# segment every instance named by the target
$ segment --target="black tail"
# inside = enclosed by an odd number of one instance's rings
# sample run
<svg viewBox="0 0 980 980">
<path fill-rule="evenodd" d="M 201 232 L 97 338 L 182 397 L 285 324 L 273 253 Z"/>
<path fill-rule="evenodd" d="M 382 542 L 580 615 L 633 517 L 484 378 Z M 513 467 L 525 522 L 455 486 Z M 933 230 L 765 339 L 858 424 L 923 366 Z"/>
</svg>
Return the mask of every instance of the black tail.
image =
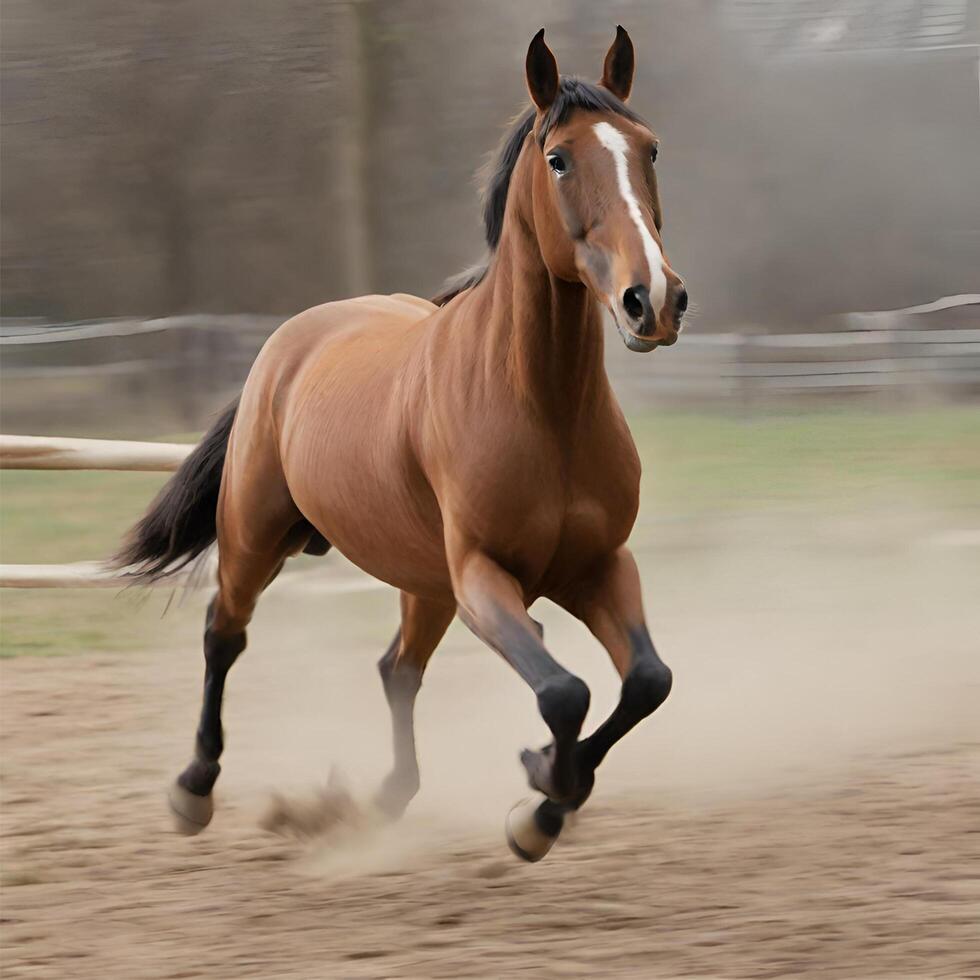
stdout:
<svg viewBox="0 0 980 980">
<path fill-rule="evenodd" d="M 228 440 L 238 406 L 237 398 L 222 414 L 158 495 L 143 518 L 133 527 L 119 552 L 113 559 L 113 564 L 138 580 L 151 582 L 183 568 L 209 547 L 216 540 L 216 511 Z"/>
</svg>

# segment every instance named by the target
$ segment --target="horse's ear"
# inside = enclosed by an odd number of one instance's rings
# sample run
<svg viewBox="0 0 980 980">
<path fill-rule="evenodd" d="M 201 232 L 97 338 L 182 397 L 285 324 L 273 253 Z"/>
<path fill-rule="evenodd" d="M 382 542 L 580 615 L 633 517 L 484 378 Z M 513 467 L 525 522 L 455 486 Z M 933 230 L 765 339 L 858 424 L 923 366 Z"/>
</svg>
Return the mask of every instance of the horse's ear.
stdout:
<svg viewBox="0 0 980 980">
<path fill-rule="evenodd" d="M 622 26 L 617 25 L 616 37 L 606 55 L 600 84 L 624 102 L 628 99 L 632 86 L 634 70 L 634 48 L 628 33 Z"/>
<path fill-rule="evenodd" d="M 526 82 L 531 99 L 540 111 L 546 111 L 552 104 L 557 96 L 559 84 L 559 73 L 556 59 L 544 40 L 544 27 L 532 39 L 526 56 Z"/>
</svg>

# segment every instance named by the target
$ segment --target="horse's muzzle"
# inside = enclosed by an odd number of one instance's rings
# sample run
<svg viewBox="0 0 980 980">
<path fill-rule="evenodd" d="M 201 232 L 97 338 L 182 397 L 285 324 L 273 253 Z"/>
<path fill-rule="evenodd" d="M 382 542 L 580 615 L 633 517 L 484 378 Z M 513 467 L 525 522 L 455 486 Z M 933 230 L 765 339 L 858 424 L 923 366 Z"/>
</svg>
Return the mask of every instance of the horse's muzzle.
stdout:
<svg viewBox="0 0 980 980">
<path fill-rule="evenodd" d="M 628 348 L 637 352 L 647 352 L 659 346 L 671 346 L 677 341 L 681 328 L 681 320 L 688 307 L 688 294 L 682 283 L 678 279 L 676 285 L 670 289 L 662 308 L 658 311 L 653 307 L 648 288 L 640 283 L 626 289 L 621 298 L 621 312 L 614 310 L 617 326 Z"/>
</svg>

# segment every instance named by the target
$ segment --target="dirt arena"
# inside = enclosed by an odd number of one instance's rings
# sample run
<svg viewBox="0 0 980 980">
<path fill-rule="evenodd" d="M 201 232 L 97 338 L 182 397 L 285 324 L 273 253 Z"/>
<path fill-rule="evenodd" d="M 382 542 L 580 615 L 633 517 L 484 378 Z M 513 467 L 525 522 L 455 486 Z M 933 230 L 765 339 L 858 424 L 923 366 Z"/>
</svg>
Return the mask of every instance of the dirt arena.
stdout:
<svg viewBox="0 0 980 980">
<path fill-rule="evenodd" d="M 516 752 L 543 737 L 530 695 L 499 661 L 456 624 L 433 663 L 417 708 L 424 789 L 402 824 L 381 830 L 347 825 L 307 839 L 261 829 L 274 792 L 297 811 L 339 766 L 359 799 L 367 796 L 388 764 L 388 719 L 373 664 L 394 628 L 395 600 L 387 591 L 330 592 L 355 574 L 337 561 L 274 588 L 260 608 L 248 652 L 231 676 L 225 716 L 228 743 L 214 824 L 197 839 L 172 834 L 163 793 L 192 747 L 201 665 L 197 635 L 203 597 L 195 594 L 163 621 L 154 651 L 6 661 L 2 668 L 2 929 L 4 977 L 265 977 L 980 977 L 980 664 L 975 589 L 980 551 L 969 534 L 898 514 L 891 519 L 760 526 L 753 519 L 699 536 L 669 531 L 656 555 L 642 555 L 653 636 L 675 672 L 675 691 L 663 709 L 616 750 L 600 773 L 593 801 L 543 864 L 522 866 L 505 849 L 504 812 L 524 793 Z M 540 611 L 550 646 L 593 687 L 592 722 L 613 704 L 617 685 L 603 656 L 577 624 L 545 606 Z M 144 612 L 155 623 L 163 601 L 153 599 Z"/>
</svg>

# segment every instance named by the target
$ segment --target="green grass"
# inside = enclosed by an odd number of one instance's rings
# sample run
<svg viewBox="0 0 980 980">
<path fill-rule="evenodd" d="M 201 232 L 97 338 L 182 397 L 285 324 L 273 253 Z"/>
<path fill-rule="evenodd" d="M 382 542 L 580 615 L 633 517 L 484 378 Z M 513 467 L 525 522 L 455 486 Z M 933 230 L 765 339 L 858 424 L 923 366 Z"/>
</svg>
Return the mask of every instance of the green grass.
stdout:
<svg viewBox="0 0 980 980">
<path fill-rule="evenodd" d="M 643 506 L 684 514 L 756 510 L 769 507 L 792 508 L 856 509 L 910 498 L 945 508 L 976 507 L 980 493 L 980 409 L 968 407 L 887 413 L 871 410 L 849 409 L 745 416 L 675 412 L 643 414 L 630 419 L 644 465 Z"/>
<path fill-rule="evenodd" d="M 166 478 L 166 474 L 54 471 L 0 471 L 0 561 L 12 564 L 54 564 L 107 558 L 113 553 L 126 530 L 139 517 Z M 0 656 L 61 654 L 85 651 L 111 651 L 138 648 L 152 642 L 161 627 L 153 610 L 163 605 L 159 596 L 149 599 L 134 592 L 122 593 L 115 589 L 85 590 L 26 590 L 8 589 L 0 591 Z"/>
<path fill-rule="evenodd" d="M 884 505 L 898 504 L 955 512 L 975 521 L 980 510 L 980 410 L 974 407 L 885 412 L 855 408 L 743 415 L 715 412 L 650 411 L 630 417 L 645 467 L 640 522 L 665 517 L 729 516 L 772 509 L 809 514 L 873 511 Z M 56 563 L 103 558 L 112 553 L 125 530 L 138 518 L 166 477 L 157 474 L 7 471 L 0 473 L 0 559 L 7 563 Z M 103 590 L 4 590 L 0 598 L 0 655 L 38 655 L 137 649 L 162 642 L 178 625 L 181 613 L 159 619 L 168 598 L 157 593 L 142 605 L 137 594 Z"/>
<path fill-rule="evenodd" d="M 41 590 L 5 590 L 0 602 L 0 657 L 29 655 L 46 656 L 78 653 L 127 651 L 150 647 L 163 636 L 171 634 L 176 626 L 171 620 L 161 625 L 159 618 L 160 599 L 155 596 L 148 600 L 133 593 L 123 595 L 114 589 L 88 590 L 45 589 Z"/>
<path fill-rule="evenodd" d="M 145 473 L 61 471 L 0 471 L 0 549 L 5 563 L 58 563 L 105 558 L 115 551 L 123 534 L 140 515 L 166 480 L 167 474 Z"/>
</svg>

